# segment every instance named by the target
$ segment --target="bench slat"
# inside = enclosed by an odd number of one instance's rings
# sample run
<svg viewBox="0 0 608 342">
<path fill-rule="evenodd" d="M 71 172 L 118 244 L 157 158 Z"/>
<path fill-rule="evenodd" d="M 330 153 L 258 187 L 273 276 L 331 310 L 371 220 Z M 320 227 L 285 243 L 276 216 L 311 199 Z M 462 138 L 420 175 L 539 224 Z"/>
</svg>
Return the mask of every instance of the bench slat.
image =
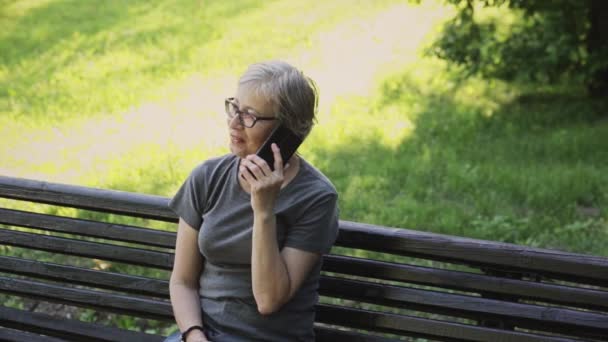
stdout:
<svg viewBox="0 0 608 342">
<path fill-rule="evenodd" d="M 0 208 L 0 224 L 53 231 L 79 235 L 141 244 L 160 247 L 171 248 L 175 248 L 175 233 L 137 227 L 133 226 L 64 217 Z"/>
<path fill-rule="evenodd" d="M 23 331 L 16 330 L 0 326 L 0 341 L 9 342 L 21 342 L 25 341 L 32 342 L 66 342 L 66 340 L 37 334 Z"/>
<path fill-rule="evenodd" d="M 4 244 L 66 254 L 100 259 L 169 270 L 172 269 L 173 261 L 173 254 L 114 245 L 70 239 L 40 234 L 21 232 L 9 229 L 0 228 L 0 239 Z"/>
<path fill-rule="evenodd" d="M 168 199 L 160 196 L 134 193 L 123 191 L 92 188 L 80 186 L 32 180 L 12 177 L 0 176 L 0 197 L 57 205 L 67 206 L 82 209 L 107 212 L 171 222 L 177 222 L 175 215 L 168 207 Z"/>
<path fill-rule="evenodd" d="M 435 305 L 431 311 L 436 313 L 439 308 L 451 315 L 461 315 L 469 318 L 484 319 L 491 315 L 499 315 L 519 319 L 522 313 L 528 314 L 525 318 L 535 320 L 545 312 L 544 308 L 522 304 L 513 304 L 518 307 L 516 311 L 511 306 L 507 308 L 495 301 L 481 298 L 438 293 L 392 286 L 381 285 L 323 276 L 320 285 L 320 294 L 380 304 L 392 305 L 411 309 L 415 305 L 423 305 L 424 309 L 428 310 L 427 305 Z M 0 270 L 13 271 L 23 274 L 36 276 L 42 274 L 52 279 L 70 282 L 76 282 L 84 285 L 103 287 L 118 291 L 123 291 L 135 293 L 146 293 L 156 296 L 162 296 L 168 299 L 168 282 L 154 279 L 93 270 L 80 269 L 76 267 L 29 261 L 8 257 L 0 257 Z M 569 310 L 562 310 L 558 320 L 548 320 L 553 324 L 565 325 L 565 329 L 572 329 L 571 325 L 581 325 L 586 329 L 592 327 L 585 324 L 589 321 L 589 314 L 576 312 Z M 537 327 L 528 322 L 527 327 Z"/>
<path fill-rule="evenodd" d="M 153 301 L 133 298 L 87 290 L 62 288 L 58 286 L 10 278 L 0 277 L 0 290 L 16 295 L 32 297 L 52 301 L 62 298 L 62 302 L 66 302 L 72 305 L 91 307 L 101 310 L 157 319 L 172 320 L 172 314 L 170 304 L 166 302 Z M 412 328 L 412 322 L 429 321 L 423 325 L 426 329 L 430 328 L 431 320 L 367 311 L 361 317 L 362 310 L 349 308 L 332 307 L 339 310 L 340 319 L 336 320 L 336 314 L 327 314 L 326 305 L 320 305 L 318 312 L 319 322 L 348 326 L 352 326 L 353 322 L 357 322 L 356 328 L 360 328 L 359 323 L 366 329 L 372 329 L 376 326 L 383 329 L 377 331 L 398 333 L 411 332 Z M 440 327 L 446 325 L 452 328 L 443 332 L 456 333 L 460 337 L 477 335 L 481 331 L 485 332 L 483 337 L 517 336 L 518 341 L 523 341 L 520 334 L 507 331 L 497 331 L 490 329 L 458 324 L 453 328 L 454 323 L 441 323 Z M 433 325 L 432 332 L 441 331 L 439 327 L 434 325 L 438 322 L 432 321 Z M 529 341 L 536 341 L 539 339 L 532 339 Z M 374 326 L 369 326 L 372 322 Z"/>
<path fill-rule="evenodd" d="M 173 320 L 172 308 L 169 302 L 165 300 L 157 300 L 123 295 L 106 292 L 96 291 L 86 289 L 68 288 L 52 284 L 45 283 L 0 276 L 0 291 L 15 295 L 35 298 L 55 302 L 66 303 L 70 305 L 82 306 L 87 307 L 124 314 L 161 320 Z"/>
<path fill-rule="evenodd" d="M 112 272 L 95 270 L 71 266 L 17 258 L 4 256 L 0 256 L 0 271 L 15 274 L 57 281 L 72 284 L 77 284 L 119 291 L 141 295 L 147 295 L 169 299 L 169 288 L 168 281 L 132 275 L 128 275 Z"/>
<path fill-rule="evenodd" d="M 381 227 L 354 222 L 341 221 L 339 241 L 339 246 L 367 249 L 380 252 L 467 264 L 477 266 L 487 266 L 494 267 L 500 271 L 504 270 L 518 272 L 534 272 L 559 279 L 592 284 L 608 288 L 608 258 L 596 256 L 563 252 L 554 250 L 535 248 L 512 244 L 473 239 L 409 230 L 409 229 Z"/>
<path fill-rule="evenodd" d="M 0 324 L 12 328 L 33 331 L 54 337 L 43 337 L 38 340 L 28 338 L 30 337 L 34 338 L 40 335 L 30 334 L 26 335 L 29 337 L 15 341 L 64 341 L 63 338 L 72 341 L 92 341 L 109 342 L 113 341 L 130 342 L 161 342 L 165 337 L 121 329 L 107 327 L 97 324 L 55 317 L 47 314 L 23 311 L 2 306 L 0 306 Z M 0 340 L 2 337 L 2 333 L 3 329 L 0 329 Z"/>
<path fill-rule="evenodd" d="M 323 265 L 323 271 L 394 281 L 404 282 L 469 292 L 474 292 L 484 295 L 506 295 L 524 299 L 602 311 L 608 310 L 608 291 L 604 291 L 520 280 L 504 278 L 472 273 L 401 264 L 335 255 L 325 255 Z"/>
<path fill-rule="evenodd" d="M 333 342 L 337 341 L 360 342 L 394 342 L 395 340 L 372 335 L 359 333 L 351 331 L 347 331 L 315 325 L 315 342 Z"/>
<path fill-rule="evenodd" d="M 513 295 L 525 299 L 547 301 L 551 303 L 578 306 L 590 309 L 603 309 L 608 308 L 608 292 L 578 289 L 569 287 L 548 285 L 501 278 L 489 278 L 484 276 L 459 272 L 437 270 L 418 267 L 394 265 L 401 266 L 401 270 L 396 269 L 389 264 L 385 263 L 362 260 L 367 266 L 362 268 L 355 258 L 345 259 L 332 259 L 326 258 L 327 267 L 331 271 L 351 274 L 368 275 L 360 273 L 376 270 L 380 272 L 379 268 L 384 267 L 384 273 L 397 273 L 408 277 L 394 280 L 408 281 L 420 284 L 441 286 L 453 289 L 467 291 L 479 291 L 485 294 L 504 294 Z M 110 238 L 122 241 L 139 243 L 172 248 L 175 242 L 175 234 L 156 230 L 77 219 L 5 209 L 0 208 L 0 223 L 16 225 L 23 227 L 45 229 L 102 238 Z M 467 287 L 450 286 L 448 282 L 451 278 L 456 285 L 467 284 Z M 442 284 L 432 283 L 433 279 L 442 279 Z M 420 279 L 413 279 L 415 275 Z M 421 282 L 420 278 L 427 279 Z"/>
<path fill-rule="evenodd" d="M 392 314 L 352 308 L 347 309 L 337 306 L 325 304 L 318 304 L 316 321 L 360 329 L 367 329 L 382 332 L 418 337 L 449 341 L 458 341 L 462 340 L 473 341 L 528 342 L 556 342 L 577 341 L 566 337 L 555 337 L 534 335 L 522 332 L 487 328 L 451 322 L 401 315 Z"/>
<path fill-rule="evenodd" d="M 402 294 L 397 294 L 387 291 L 386 287 L 377 286 L 375 289 L 373 284 L 366 284 L 362 285 L 358 282 L 348 281 L 340 279 L 324 277 L 321 282 L 321 287 L 320 291 L 322 295 L 335 294 L 331 291 L 340 291 L 341 297 L 344 293 L 346 298 L 353 299 L 349 290 L 346 294 L 343 289 L 353 290 L 357 295 L 355 299 L 382 304 L 388 304 L 382 300 L 378 301 L 378 297 L 392 299 L 401 303 Z M 80 269 L 77 271 L 90 271 L 94 274 L 103 274 L 103 278 L 98 277 L 99 279 L 94 277 L 90 278 L 86 285 L 97 285 L 104 283 L 114 284 L 114 290 L 124 290 L 132 287 L 130 286 L 138 283 L 133 281 L 133 277 L 138 280 L 142 277 L 127 276 L 98 271 Z M 25 269 L 36 268 L 38 264 L 44 264 L 36 261 L 26 261 L 25 263 L 18 259 L 7 257 L 0 257 L 0 261 L 7 260 L 19 260 L 15 263 L 14 268 L 21 267 Z M 156 287 L 164 287 L 164 292 L 166 293 L 167 282 L 144 278 L 145 280 L 144 284 L 156 283 Z M 74 267 L 48 264 L 51 266 L 59 266 L 56 270 L 59 275 L 77 272 L 75 270 L 71 272 L 65 272 L 66 269 L 78 269 Z M 121 280 L 117 282 L 108 281 L 104 278 L 108 277 L 112 278 L 118 276 Z M 479 305 L 479 307 L 486 307 L 488 300 L 473 298 L 475 300 L 480 300 L 487 303 L 483 305 Z M 420 302 L 426 303 L 428 298 L 420 298 Z M 446 300 L 445 303 L 452 304 L 453 300 Z M 413 308 L 408 303 L 405 308 Z M 484 312 L 481 317 L 487 318 Z M 339 284 L 332 284 L 332 281 L 336 282 Z M 44 293 L 48 293 L 45 287 Z M 570 319 L 568 316 L 563 319 Z M 376 293 L 381 293 L 377 297 Z M 6 264 L 1 262 L 0 265 Z M 364 296 L 360 295 L 364 292 Z M 443 300 L 438 301 L 443 302 Z"/>
<path fill-rule="evenodd" d="M 374 284 L 367 282 L 323 277 L 321 293 L 340 297 L 436 313 L 459 311 L 460 317 L 470 317 L 481 312 L 483 320 L 501 320 L 508 326 L 512 324 L 533 330 L 568 332 L 575 326 L 573 332 L 586 337 L 608 338 L 606 326 L 598 321 L 598 317 L 608 323 L 608 315 L 510 302 L 519 299 L 548 302 L 606 311 L 605 289 L 585 289 L 584 284 L 608 288 L 608 258 L 548 250 L 503 243 L 340 221 L 340 234 L 335 245 L 346 247 L 467 265 L 480 268 L 489 275 L 443 270 L 430 270 L 416 266 L 392 268 L 387 264 L 367 263 L 367 274 L 389 273 L 375 278 L 404 278 L 399 281 L 478 293 L 493 299 Z M 0 197 L 66 206 L 177 223 L 177 218 L 167 206 L 169 199 L 165 197 L 27 180 L 0 176 Z M 407 326 L 407 336 L 430 336 L 443 340 L 465 339 L 477 336 L 479 340 L 547 340 L 541 336 L 516 331 L 502 330 L 450 322 L 439 322 L 429 319 L 358 310 L 353 308 L 335 307 L 343 323 L 332 323 L 331 319 L 320 322 L 348 326 L 353 319 L 356 330 L 371 325 L 374 332 L 399 332 L 402 326 Z M 10 245 L 171 270 L 172 254 L 113 245 L 17 231 L 1 228 L 0 239 Z M 143 314 L 155 305 L 134 309 L 126 299 L 141 300 L 127 296 L 18 279 L 0 277 L 0 290 L 12 294 L 62 302 L 64 296 L 72 304 L 123 313 L 119 309 L 140 310 Z M 143 240 L 136 234 L 143 228 L 0 209 L 0 217 L 8 217 L 8 225 L 26 227 L 138 243 Z M 142 235 L 146 245 L 173 248 L 174 233 L 164 232 L 156 237 Z M 579 288 L 514 279 L 510 276 L 546 280 L 563 280 L 583 284 Z M 102 272 L 94 275 L 107 280 L 109 289 L 112 281 L 125 282 L 130 276 L 113 274 L 108 277 Z M 57 275 L 58 269 L 47 269 L 42 278 L 63 282 L 76 283 Z M 361 276 L 355 268 L 365 268 L 360 264 L 350 264 L 347 272 Z M 340 274 L 339 265 L 348 261 L 337 256 L 334 271 Z M 332 270 L 332 256 L 326 256 L 328 266 L 322 270 Z M 168 309 L 168 320 L 172 321 L 170 303 L 162 301 Z M 3 259 L 8 268 L 17 266 L 8 259 Z M 107 296 L 116 308 L 108 308 L 105 302 Z M 488 303 L 501 304 L 498 312 Z M 320 305 L 317 312 L 321 314 L 326 306 Z M 442 277 L 441 285 L 432 277 Z M 27 276 L 40 277 L 34 271 Z M 28 272 L 9 271 L 20 275 Z M 93 284 L 101 289 L 106 285 Z M 151 316 L 160 317 L 158 311 Z M 132 277 L 134 282 L 143 280 Z M 170 245 L 166 239 L 173 239 Z"/>
<path fill-rule="evenodd" d="M 366 282 L 330 277 L 325 277 L 320 280 L 319 293 L 341 298 L 383 305 L 395 306 L 405 309 L 413 309 L 479 320 L 496 318 L 504 320 L 523 328 L 538 330 L 560 331 L 564 333 L 569 333 L 573 332 L 577 335 L 593 337 L 608 336 L 608 315 L 558 308 L 549 308 L 527 304 L 505 302 L 491 299 L 394 286 L 382 285 Z"/>
<path fill-rule="evenodd" d="M 511 244 L 449 236 L 397 228 L 390 228 L 340 220 L 340 235 L 335 245 L 419 257 L 434 260 L 462 263 L 477 266 L 491 266 L 501 270 L 520 272 L 531 271 L 557 279 L 579 282 L 608 287 L 608 258 L 527 247 Z M 113 190 L 97 189 L 81 186 L 45 182 L 12 177 L 0 176 L 0 197 L 61 205 L 92 210 L 110 212 L 171 222 L 178 222 L 177 216 L 167 207 L 169 199 L 164 197 Z"/>
<path fill-rule="evenodd" d="M 107 327 L 98 324 L 81 322 L 77 320 L 60 318 L 41 313 L 29 312 L 0 306 L 0 325 L 35 331 L 49 335 L 58 336 L 74 341 L 83 341 L 90 342 L 101 341 L 106 342 L 110 341 L 139 342 L 161 342 L 165 336 L 154 335 Z M 388 342 L 394 340 L 371 335 L 325 327 L 315 325 L 316 341 L 321 342 L 347 341 L 354 342 Z M 0 328 L 0 340 L 19 342 L 25 341 L 38 342 L 60 342 L 67 341 L 57 337 L 43 336 L 29 332 L 4 328 Z"/>
</svg>

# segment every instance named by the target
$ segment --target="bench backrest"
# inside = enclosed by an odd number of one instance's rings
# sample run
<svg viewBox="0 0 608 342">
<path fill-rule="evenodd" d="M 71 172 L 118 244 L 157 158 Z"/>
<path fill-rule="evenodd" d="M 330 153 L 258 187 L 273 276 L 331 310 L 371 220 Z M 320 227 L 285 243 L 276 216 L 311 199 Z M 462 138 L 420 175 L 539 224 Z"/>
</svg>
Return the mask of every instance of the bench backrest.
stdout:
<svg viewBox="0 0 608 342">
<path fill-rule="evenodd" d="M 321 300 L 317 308 L 317 334 L 319 340 L 381 341 L 400 336 L 424 337 L 435 340 L 508 341 L 567 341 L 574 337 L 608 341 L 608 258 L 393 228 L 341 221 L 339 238 L 331 254 L 324 257 L 323 275 L 320 285 Z M 60 302 L 101 311 L 147 318 L 164 322 L 173 322 L 167 279 L 173 262 L 174 232 L 151 228 L 161 222 L 177 223 L 177 217 L 166 207 L 169 199 L 164 197 L 4 177 L 0 177 L 0 197 L 52 205 L 44 214 L 22 209 L 29 205 L 11 201 L 6 205 L 20 209 L 0 208 L 0 240 L 4 246 L 16 246 L 0 257 L 0 291 L 15 296 Z M 32 331 L 62 330 L 59 322 L 40 328 L 42 323 L 31 317 L 14 318 L 15 312 L 5 308 L 0 314 L 0 325 L 22 328 L 29 325 Z M 77 217 L 68 217 L 60 213 L 63 207 L 79 208 Z M 20 254 L 32 255 L 34 250 L 48 252 L 35 260 L 21 258 Z M 137 224 L 118 223 L 125 217 L 141 217 Z M 136 340 L 128 331 L 124 336 L 113 335 L 116 340 Z M 59 254 L 80 257 L 66 260 Z"/>
</svg>

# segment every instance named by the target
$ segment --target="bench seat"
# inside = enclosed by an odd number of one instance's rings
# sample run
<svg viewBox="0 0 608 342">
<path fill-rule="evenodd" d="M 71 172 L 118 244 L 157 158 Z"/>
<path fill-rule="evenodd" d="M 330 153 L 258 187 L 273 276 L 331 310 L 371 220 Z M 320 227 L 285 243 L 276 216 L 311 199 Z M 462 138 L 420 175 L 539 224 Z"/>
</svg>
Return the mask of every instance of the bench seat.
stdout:
<svg viewBox="0 0 608 342">
<path fill-rule="evenodd" d="M 608 258 L 423 232 L 413 230 L 375 226 L 341 220 L 339 237 L 330 255 L 325 255 L 319 291 L 322 298 L 316 308 L 316 333 L 318 341 L 386 341 L 418 338 L 441 341 L 569 341 L 587 340 L 608 341 Z M 168 278 L 173 262 L 176 216 L 166 207 L 169 199 L 165 197 L 0 176 L 0 197 L 4 198 L 0 214 L 0 299 L 6 298 L 4 306 L 0 306 L 0 340 L 17 341 L 159 341 L 175 327 L 168 292 Z M 37 303 L 58 303 L 81 309 L 71 318 L 52 312 L 41 312 Z M 144 331 L 126 330 L 120 320 L 133 322 Z M 94 322 L 98 312 L 102 322 Z"/>
</svg>

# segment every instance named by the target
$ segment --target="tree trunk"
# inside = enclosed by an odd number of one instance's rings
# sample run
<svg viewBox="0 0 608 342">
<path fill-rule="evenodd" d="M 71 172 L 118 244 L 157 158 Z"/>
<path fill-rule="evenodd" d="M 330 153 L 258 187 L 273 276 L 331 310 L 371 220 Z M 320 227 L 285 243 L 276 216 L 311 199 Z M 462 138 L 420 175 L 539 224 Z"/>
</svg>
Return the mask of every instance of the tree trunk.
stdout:
<svg viewBox="0 0 608 342">
<path fill-rule="evenodd" d="M 590 26 L 589 34 L 587 38 L 587 47 L 593 63 L 601 62 L 603 65 L 599 69 L 594 71 L 588 84 L 589 93 L 593 97 L 603 97 L 608 98 L 608 64 L 605 59 L 608 58 L 608 1 L 604 0 L 590 0 L 589 18 Z M 604 60 L 600 62 L 603 55 Z"/>
</svg>

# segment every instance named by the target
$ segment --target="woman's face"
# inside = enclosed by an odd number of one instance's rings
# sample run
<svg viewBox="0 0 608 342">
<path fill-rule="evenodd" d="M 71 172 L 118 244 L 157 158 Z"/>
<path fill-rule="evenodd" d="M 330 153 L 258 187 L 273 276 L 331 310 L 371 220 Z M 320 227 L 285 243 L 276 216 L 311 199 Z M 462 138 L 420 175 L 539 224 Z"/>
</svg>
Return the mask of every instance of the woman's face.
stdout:
<svg viewBox="0 0 608 342">
<path fill-rule="evenodd" d="M 239 157 L 243 158 L 251 154 L 255 154 L 259 148 L 270 134 L 273 128 L 278 124 L 276 120 L 258 120 L 252 128 L 247 128 L 242 125 L 239 120 L 238 115 L 235 115 L 232 119 L 228 119 L 228 123 L 230 140 L 230 151 Z M 271 103 L 264 98 L 258 96 L 246 86 L 239 86 L 235 98 L 235 103 L 237 103 L 240 111 L 248 111 L 260 117 L 275 117 L 274 109 Z"/>
</svg>

